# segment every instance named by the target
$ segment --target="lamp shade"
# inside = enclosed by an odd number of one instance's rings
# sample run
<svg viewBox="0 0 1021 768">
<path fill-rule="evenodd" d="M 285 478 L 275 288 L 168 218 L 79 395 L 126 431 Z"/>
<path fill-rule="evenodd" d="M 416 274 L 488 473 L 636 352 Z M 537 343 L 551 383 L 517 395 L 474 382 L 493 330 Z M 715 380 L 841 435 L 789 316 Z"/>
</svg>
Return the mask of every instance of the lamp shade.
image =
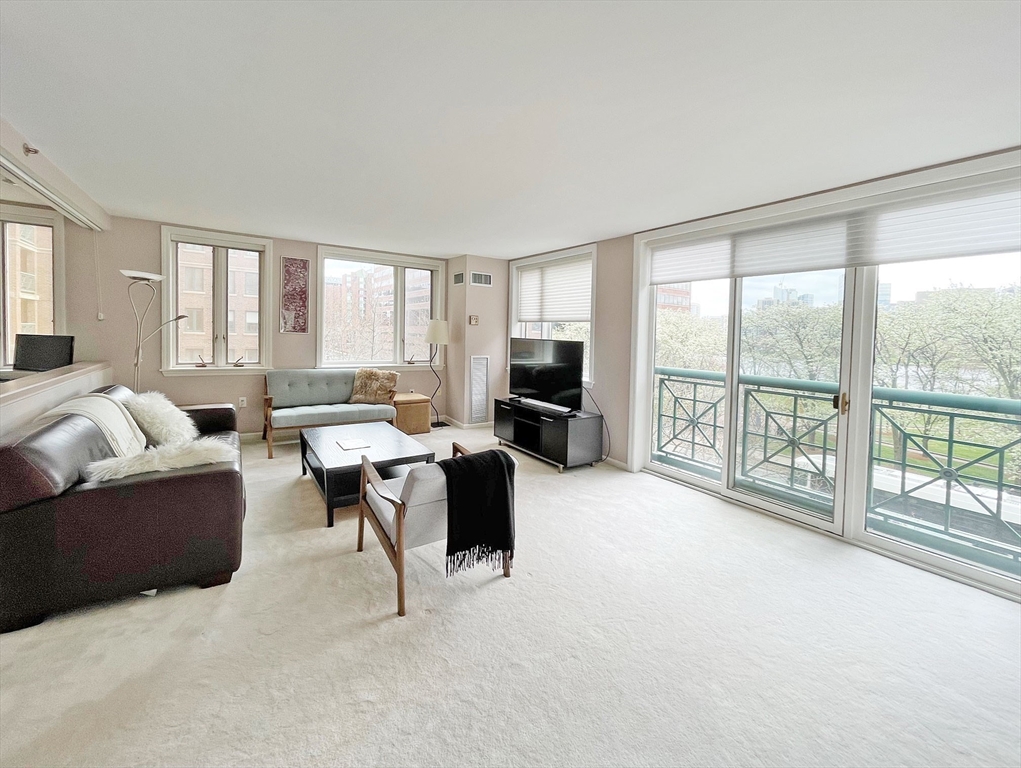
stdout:
<svg viewBox="0 0 1021 768">
<path fill-rule="evenodd" d="M 124 270 L 120 270 L 121 274 L 130 279 L 135 281 L 154 282 L 159 282 L 163 280 L 164 276 L 160 274 L 146 272 L 135 270 Z"/>
<path fill-rule="evenodd" d="M 445 345 L 449 343 L 449 339 L 448 322 L 444 320 L 431 319 L 426 331 L 425 341 L 430 344 Z"/>
</svg>

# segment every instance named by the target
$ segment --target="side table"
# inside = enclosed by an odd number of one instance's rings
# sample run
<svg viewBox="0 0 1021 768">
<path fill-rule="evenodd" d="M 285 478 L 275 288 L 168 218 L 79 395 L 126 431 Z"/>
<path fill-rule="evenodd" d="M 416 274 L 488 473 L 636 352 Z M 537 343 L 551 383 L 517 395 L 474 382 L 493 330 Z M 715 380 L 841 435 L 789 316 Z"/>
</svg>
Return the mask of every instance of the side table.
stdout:
<svg viewBox="0 0 1021 768">
<path fill-rule="evenodd" d="M 399 393 L 394 396 L 394 405 L 397 411 L 395 426 L 403 432 L 410 435 L 415 434 L 429 433 L 431 421 L 430 399 L 427 395 L 415 393 Z"/>
</svg>

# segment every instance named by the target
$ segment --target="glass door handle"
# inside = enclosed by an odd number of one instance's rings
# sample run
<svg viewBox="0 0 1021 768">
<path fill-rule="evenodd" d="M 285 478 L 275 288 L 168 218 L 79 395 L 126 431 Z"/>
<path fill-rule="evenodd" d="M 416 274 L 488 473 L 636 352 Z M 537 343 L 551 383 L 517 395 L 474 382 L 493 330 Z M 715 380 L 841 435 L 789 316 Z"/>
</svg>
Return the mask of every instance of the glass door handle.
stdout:
<svg viewBox="0 0 1021 768">
<path fill-rule="evenodd" d="M 841 415 L 847 414 L 850 406 L 850 400 L 846 392 L 832 397 L 832 407 L 835 409 L 839 409 Z"/>
</svg>

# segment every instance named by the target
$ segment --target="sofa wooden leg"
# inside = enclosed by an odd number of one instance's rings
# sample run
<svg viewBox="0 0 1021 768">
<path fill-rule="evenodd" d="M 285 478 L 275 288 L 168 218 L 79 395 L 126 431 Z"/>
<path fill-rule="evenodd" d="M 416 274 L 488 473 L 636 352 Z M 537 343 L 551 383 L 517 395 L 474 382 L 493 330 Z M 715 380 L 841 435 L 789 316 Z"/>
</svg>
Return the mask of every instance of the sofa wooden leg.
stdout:
<svg viewBox="0 0 1021 768">
<path fill-rule="evenodd" d="M 274 459 L 273 442 L 273 428 L 270 424 L 266 429 L 267 450 L 269 459 Z"/>
<path fill-rule="evenodd" d="M 365 517 L 364 509 L 361 503 L 359 503 L 359 519 L 358 526 L 357 549 L 358 552 L 362 552 L 363 548 Z"/>
<path fill-rule="evenodd" d="M 231 571 L 226 571 L 214 575 L 198 583 L 198 586 L 204 589 L 218 586 L 229 583 L 231 580 L 233 572 Z"/>
<path fill-rule="evenodd" d="M 511 568 L 510 555 L 509 551 L 503 551 L 503 569 L 505 578 L 510 578 L 511 574 Z"/>
</svg>

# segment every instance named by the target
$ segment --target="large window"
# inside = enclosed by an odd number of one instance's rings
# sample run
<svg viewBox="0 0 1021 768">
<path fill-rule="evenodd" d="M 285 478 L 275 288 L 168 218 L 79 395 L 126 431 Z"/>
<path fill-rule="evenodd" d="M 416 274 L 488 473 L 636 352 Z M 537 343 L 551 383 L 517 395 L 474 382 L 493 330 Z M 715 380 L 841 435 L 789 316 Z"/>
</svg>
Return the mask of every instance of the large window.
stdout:
<svg viewBox="0 0 1021 768">
<path fill-rule="evenodd" d="M 12 366 L 17 334 L 37 334 L 50 335 L 62 331 L 62 309 L 58 287 L 57 241 L 62 233 L 62 221 L 59 216 L 42 214 L 38 211 L 26 210 L 23 215 L 17 206 L 4 206 L 1 212 L 0 259 L 0 356 L 3 366 Z"/>
<path fill-rule="evenodd" d="M 592 314 L 594 283 L 595 245 L 584 248 L 520 260 L 512 264 L 512 312 L 511 337 L 577 341 L 584 342 L 584 378 L 587 383 L 593 381 L 593 374 L 591 354 L 593 329 Z"/>
<path fill-rule="evenodd" d="M 723 437 L 726 422 L 724 378 L 728 359 L 727 349 L 730 285 L 727 279 L 656 285 L 654 316 L 655 364 L 653 385 L 658 407 L 654 410 L 652 462 L 716 481 L 720 479 L 724 453 Z"/>
<path fill-rule="evenodd" d="M 635 302 L 640 329 L 635 356 L 632 463 L 745 503 L 1015 595 L 1021 578 L 1021 157 L 1016 151 L 637 235 Z"/>
<path fill-rule="evenodd" d="M 184 320 L 169 323 L 164 338 L 164 373 L 197 372 L 208 373 L 236 372 L 241 364 L 250 368 L 267 364 L 269 343 L 268 324 L 263 320 L 269 308 L 263 298 L 267 295 L 270 276 L 271 240 L 163 226 L 164 274 L 170 277 L 163 284 L 163 312 L 165 321 L 185 314 Z"/>
<path fill-rule="evenodd" d="M 436 318 L 442 305 L 443 263 L 429 259 L 373 253 L 324 246 L 320 248 L 320 364 L 324 366 L 391 365 L 427 363 L 430 353 L 429 345 L 425 343 L 425 333 L 430 319 Z"/>
</svg>

